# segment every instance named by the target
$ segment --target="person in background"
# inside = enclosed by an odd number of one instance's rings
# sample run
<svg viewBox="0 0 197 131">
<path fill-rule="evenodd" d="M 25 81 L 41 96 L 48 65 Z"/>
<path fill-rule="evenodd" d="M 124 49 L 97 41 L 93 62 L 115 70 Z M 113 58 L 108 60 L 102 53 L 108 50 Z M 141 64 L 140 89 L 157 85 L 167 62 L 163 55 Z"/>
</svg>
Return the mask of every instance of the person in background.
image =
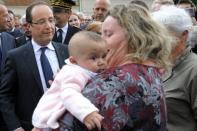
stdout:
<svg viewBox="0 0 197 131">
<path fill-rule="evenodd" d="M 194 3 L 190 0 L 180 0 L 176 2 L 176 6 L 179 8 L 182 8 L 183 9 L 191 16 L 193 24 L 196 25 L 197 24 L 196 17 L 196 7 Z"/>
<path fill-rule="evenodd" d="M 80 19 L 80 29 L 84 30 L 87 26 L 87 25 L 93 21 L 91 16 L 87 15 L 84 15 L 82 20 L 81 16 Z M 77 14 L 78 14 L 78 13 L 77 12 Z"/>
<path fill-rule="evenodd" d="M 144 1 L 140 0 L 131 0 L 130 4 L 137 4 L 142 6 L 148 10 L 149 10 L 149 7 L 148 6 Z"/>
<path fill-rule="evenodd" d="M 102 72 L 91 79 L 81 93 L 86 97 L 99 109 L 99 113 L 105 118 L 102 121 L 102 131 L 166 131 L 166 122 L 167 118 L 166 113 L 165 96 L 163 90 L 162 78 L 163 70 L 167 69 L 170 64 L 169 57 L 171 50 L 171 37 L 167 34 L 167 30 L 163 26 L 152 19 L 152 17 L 144 7 L 136 4 L 130 4 L 126 5 L 118 5 L 112 8 L 104 21 L 102 25 L 102 37 L 106 40 L 108 52 L 107 59 L 108 68 L 103 72 Z M 83 131 L 87 128 L 76 119 L 74 119 L 73 125 L 75 131 Z M 67 122 L 66 118 L 64 121 Z"/>
<path fill-rule="evenodd" d="M 20 18 L 21 20 L 21 15 L 17 14 L 15 14 L 14 17 L 15 24 L 15 28 L 19 28 L 20 30 L 21 26 L 21 23 Z"/>
<path fill-rule="evenodd" d="M 21 36 L 17 38 L 16 39 L 16 46 L 18 47 L 27 43 L 27 41 L 31 40 L 31 36 L 30 25 L 26 20 L 26 15 L 23 15 L 21 18 L 21 28 L 24 34 Z"/>
<path fill-rule="evenodd" d="M 101 120 L 104 118 L 98 114 L 99 110 L 86 98 L 81 94 L 81 92 L 90 78 L 94 77 L 98 73 L 104 70 L 107 66 L 106 58 L 107 52 L 106 43 L 101 37 L 101 36 L 93 32 L 82 31 L 77 33 L 72 37 L 68 46 L 70 58 L 66 60 L 67 65 L 64 66 L 56 76 L 55 79 L 50 88 L 42 97 L 39 102 L 34 112 L 32 120 L 34 127 L 40 128 L 50 128 L 55 129 L 59 127 L 58 119 L 65 113 L 70 113 L 72 114 L 87 126 L 90 131 L 96 125 L 98 129 L 101 129 Z"/>
<path fill-rule="evenodd" d="M 7 52 L 12 49 L 15 48 L 15 41 L 14 37 L 7 33 L 6 33 L 9 29 L 9 25 L 10 19 L 7 7 L 4 5 L 0 4 L 0 82 L 1 84 L 2 77 L 2 73 L 5 65 L 5 61 L 7 56 Z M 0 113 L 0 130 L 5 131 L 7 131 L 8 130 L 6 126 L 4 121 L 3 120 L 2 113 Z"/>
<path fill-rule="evenodd" d="M 53 79 L 53 75 L 65 64 L 64 59 L 68 58 L 68 54 L 67 47 L 63 44 L 52 42 L 53 37 L 55 29 L 55 19 L 52 12 L 51 8 L 47 3 L 43 2 L 36 2 L 28 6 L 26 10 L 26 19 L 30 26 L 32 37 L 31 41 L 23 45 L 8 52 L 7 57 L 3 71 L 0 89 L 0 110 L 3 116 L 5 122 L 7 126 L 8 130 L 15 131 L 30 131 L 33 127 L 31 122 L 33 111 L 42 95 L 43 95 L 44 91 L 48 90 L 49 85 L 49 81 Z"/>
<path fill-rule="evenodd" d="M 106 14 L 110 7 L 110 0 L 96 0 L 94 4 L 93 11 L 93 20 L 98 21 L 102 21 L 100 22 L 104 21 L 104 18 Z"/>
<path fill-rule="evenodd" d="M 152 12 L 160 10 L 161 6 L 169 6 L 174 5 L 174 1 L 172 0 L 154 0 L 151 6 L 151 10 Z"/>
<path fill-rule="evenodd" d="M 74 26 L 80 28 L 80 21 L 79 17 L 76 13 L 72 13 L 69 17 L 68 23 L 70 24 L 68 25 Z"/>
<path fill-rule="evenodd" d="M 70 16 L 72 12 L 71 9 L 75 4 L 75 2 L 71 0 L 50 0 L 50 1 L 52 8 L 54 16 L 56 20 L 56 30 L 53 39 L 53 41 L 60 43 L 62 43 L 66 45 L 68 45 L 69 41 L 74 34 L 82 30 L 78 28 L 73 26 L 70 26 L 68 23 L 69 16 Z"/>
<path fill-rule="evenodd" d="M 85 18 L 85 25 L 87 25 L 91 22 L 93 21 L 92 17 L 88 15 L 86 15 Z"/>
<path fill-rule="evenodd" d="M 15 38 L 19 37 L 23 35 L 23 33 L 20 29 L 15 27 L 14 13 L 10 10 L 8 10 L 9 16 L 10 16 L 9 29 L 8 33 L 15 37 Z"/>
<path fill-rule="evenodd" d="M 178 8 L 174 6 L 170 6 L 168 7 L 164 7 L 158 11 L 153 13 L 153 18 L 159 22 L 165 25 L 169 32 L 169 33 L 173 38 L 172 46 L 171 59 L 173 63 L 173 67 L 168 71 L 163 79 L 164 83 L 164 88 L 166 100 L 168 121 L 167 124 L 167 131 L 196 131 L 197 129 L 197 87 L 197 55 L 191 52 L 191 48 L 188 41 L 190 41 L 188 38 L 189 31 L 193 25 L 190 17 L 185 10 Z"/>
<path fill-rule="evenodd" d="M 193 26 L 190 30 L 188 41 L 190 46 L 192 47 L 192 51 L 197 54 L 197 26 Z"/>
<path fill-rule="evenodd" d="M 87 31 L 97 32 L 96 33 L 101 35 L 101 32 L 102 22 L 98 21 L 92 21 L 94 22 L 89 23 L 86 28 Z"/>
<path fill-rule="evenodd" d="M 79 17 L 80 23 L 80 29 L 82 30 L 86 27 L 85 22 L 85 14 L 82 12 L 78 12 L 76 13 Z"/>
</svg>

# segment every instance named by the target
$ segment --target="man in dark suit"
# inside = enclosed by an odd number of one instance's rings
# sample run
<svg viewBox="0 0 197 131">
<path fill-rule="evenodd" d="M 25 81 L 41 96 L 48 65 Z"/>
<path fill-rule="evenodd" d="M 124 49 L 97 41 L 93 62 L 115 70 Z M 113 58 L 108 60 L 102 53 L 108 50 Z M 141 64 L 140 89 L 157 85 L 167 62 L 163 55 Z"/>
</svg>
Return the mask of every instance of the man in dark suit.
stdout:
<svg viewBox="0 0 197 131">
<path fill-rule="evenodd" d="M 10 21 L 8 12 L 7 8 L 3 5 L 0 4 L 0 83 L 1 81 L 1 77 L 2 71 L 5 65 L 5 61 L 7 54 L 8 50 L 14 49 L 15 45 L 14 37 L 13 37 L 7 33 L 3 31 L 7 31 L 9 28 L 9 23 Z M 3 120 L 1 113 L 0 114 L 0 130 L 2 131 L 6 131 L 7 129 Z"/>
<path fill-rule="evenodd" d="M 56 19 L 56 30 L 55 34 L 53 38 L 53 41 L 66 44 L 67 45 L 68 45 L 71 38 L 74 34 L 81 30 L 82 29 L 80 29 L 76 27 L 70 26 L 68 23 L 69 16 L 70 16 L 72 12 L 71 11 L 72 6 L 76 3 L 71 0 L 50 0 L 51 2 L 52 7 L 55 19 Z"/>
<path fill-rule="evenodd" d="M 26 15 L 24 15 L 23 17 L 22 15 L 21 21 L 21 25 L 22 31 L 25 33 L 23 35 L 17 38 L 16 39 L 16 47 L 18 47 L 27 43 L 27 41 L 31 40 L 31 36 L 30 25 L 31 24 L 27 23 L 26 19 Z"/>
<path fill-rule="evenodd" d="M 19 28 L 15 28 L 15 23 L 14 16 L 15 16 L 13 12 L 10 10 L 8 10 L 9 15 L 10 19 L 9 25 L 9 29 L 8 33 L 12 35 L 12 36 L 16 38 L 22 36 L 24 34 Z"/>
<path fill-rule="evenodd" d="M 8 56 L 6 61 L 1 84 L 0 91 L 0 109 L 2 113 L 8 129 L 16 131 L 29 131 L 33 128 L 31 121 L 33 112 L 40 98 L 47 89 L 49 87 L 47 82 L 52 79 L 51 75 L 56 73 L 64 64 L 64 60 L 68 57 L 68 53 L 66 45 L 51 42 L 54 34 L 55 26 L 55 20 L 51 8 L 44 2 L 37 2 L 32 4 L 27 8 L 26 13 L 26 18 L 28 23 L 30 23 L 30 27 L 32 34 L 32 40 L 26 44 L 8 52 Z M 48 70 L 48 75 L 46 71 L 46 70 Z M 50 74 L 50 79 L 48 78 Z"/>
</svg>

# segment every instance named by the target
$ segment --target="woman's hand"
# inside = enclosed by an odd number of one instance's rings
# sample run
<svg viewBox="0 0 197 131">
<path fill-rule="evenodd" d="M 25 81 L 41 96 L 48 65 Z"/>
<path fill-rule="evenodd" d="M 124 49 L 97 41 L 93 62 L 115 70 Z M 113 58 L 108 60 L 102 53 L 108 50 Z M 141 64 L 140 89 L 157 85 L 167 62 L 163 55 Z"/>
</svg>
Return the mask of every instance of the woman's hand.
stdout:
<svg viewBox="0 0 197 131">
<path fill-rule="evenodd" d="M 95 111 L 95 112 L 90 113 L 89 115 L 85 117 L 84 122 L 84 123 L 89 130 L 91 130 L 96 127 L 99 129 L 97 130 L 101 130 L 101 121 L 105 118 L 99 114 L 99 113 Z"/>
<path fill-rule="evenodd" d="M 21 127 L 14 130 L 15 131 L 26 131 Z"/>
<path fill-rule="evenodd" d="M 40 128 L 35 127 L 30 131 L 42 131 L 42 129 Z"/>
</svg>

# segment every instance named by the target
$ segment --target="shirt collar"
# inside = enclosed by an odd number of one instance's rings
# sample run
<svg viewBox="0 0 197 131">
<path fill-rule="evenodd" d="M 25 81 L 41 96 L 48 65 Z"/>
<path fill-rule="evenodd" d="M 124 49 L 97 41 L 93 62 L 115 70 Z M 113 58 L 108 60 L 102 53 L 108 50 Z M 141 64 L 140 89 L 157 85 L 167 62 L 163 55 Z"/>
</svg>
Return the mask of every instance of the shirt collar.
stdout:
<svg viewBox="0 0 197 131">
<path fill-rule="evenodd" d="M 191 47 L 187 46 L 189 47 L 186 47 L 186 48 L 181 56 L 178 58 L 177 59 L 174 64 L 174 66 L 167 71 L 166 72 L 162 77 L 162 79 L 164 82 L 171 78 L 173 76 L 175 68 L 176 68 L 181 65 L 181 62 L 183 62 L 191 52 Z"/>
<path fill-rule="evenodd" d="M 191 51 L 191 47 L 190 46 L 186 47 L 186 48 L 183 52 L 181 56 L 178 58 L 177 59 L 175 62 L 175 64 L 173 68 L 178 67 L 176 66 L 180 65 L 181 62 L 189 55 Z"/>
<path fill-rule="evenodd" d="M 14 32 L 15 28 L 14 26 L 10 32 Z"/>
<path fill-rule="evenodd" d="M 56 27 L 56 30 L 61 29 L 62 29 L 63 32 L 66 33 L 68 28 L 68 23 L 62 28 L 60 28 Z"/>
<path fill-rule="evenodd" d="M 91 71 L 80 66 L 76 64 L 71 63 L 69 59 L 69 58 L 65 60 L 65 63 L 68 65 L 74 66 L 81 69 L 82 71 L 83 69 L 83 73 L 84 72 L 89 76 L 92 78 L 93 77 L 98 74 L 96 73 Z"/>
<path fill-rule="evenodd" d="M 35 42 L 33 38 L 32 37 L 32 41 L 31 39 L 33 47 L 36 52 L 40 50 L 41 47 L 43 47 L 43 46 L 40 46 L 39 44 Z M 52 44 L 52 42 L 48 42 L 50 43 L 45 46 L 44 47 L 49 47 L 47 48 L 51 50 L 55 50 L 55 49 Z"/>
</svg>

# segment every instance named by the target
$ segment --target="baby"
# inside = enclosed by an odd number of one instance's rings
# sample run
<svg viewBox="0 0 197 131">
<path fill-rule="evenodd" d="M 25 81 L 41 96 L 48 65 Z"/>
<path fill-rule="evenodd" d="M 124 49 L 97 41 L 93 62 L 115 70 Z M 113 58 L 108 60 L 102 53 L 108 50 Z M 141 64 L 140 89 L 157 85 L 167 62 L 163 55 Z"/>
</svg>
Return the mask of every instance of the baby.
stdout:
<svg viewBox="0 0 197 131">
<path fill-rule="evenodd" d="M 68 46 L 69 53 L 70 57 L 66 61 L 67 64 L 64 66 L 56 76 L 51 86 L 42 97 L 39 102 L 33 114 L 32 122 L 35 128 L 32 130 L 41 130 L 45 128 L 50 128 L 55 129 L 59 127 L 58 119 L 67 111 L 69 112 L 79 120 L 85 124 L 89 130 L 90 130 L 96 127 L 101 130 L 101 122 L 103 118 L 99 113 L 98 115 L 98 109 L 86 98 L 81 94 L 81 92 L 90 78 L 94 76 L 105 69 L 107 65 L 106 59 L 107 51 L 106 43 L 101 37 L 101 36 L 93 32 L 82 31 L 77 33 L 72 37 Z"/>
</svg>

